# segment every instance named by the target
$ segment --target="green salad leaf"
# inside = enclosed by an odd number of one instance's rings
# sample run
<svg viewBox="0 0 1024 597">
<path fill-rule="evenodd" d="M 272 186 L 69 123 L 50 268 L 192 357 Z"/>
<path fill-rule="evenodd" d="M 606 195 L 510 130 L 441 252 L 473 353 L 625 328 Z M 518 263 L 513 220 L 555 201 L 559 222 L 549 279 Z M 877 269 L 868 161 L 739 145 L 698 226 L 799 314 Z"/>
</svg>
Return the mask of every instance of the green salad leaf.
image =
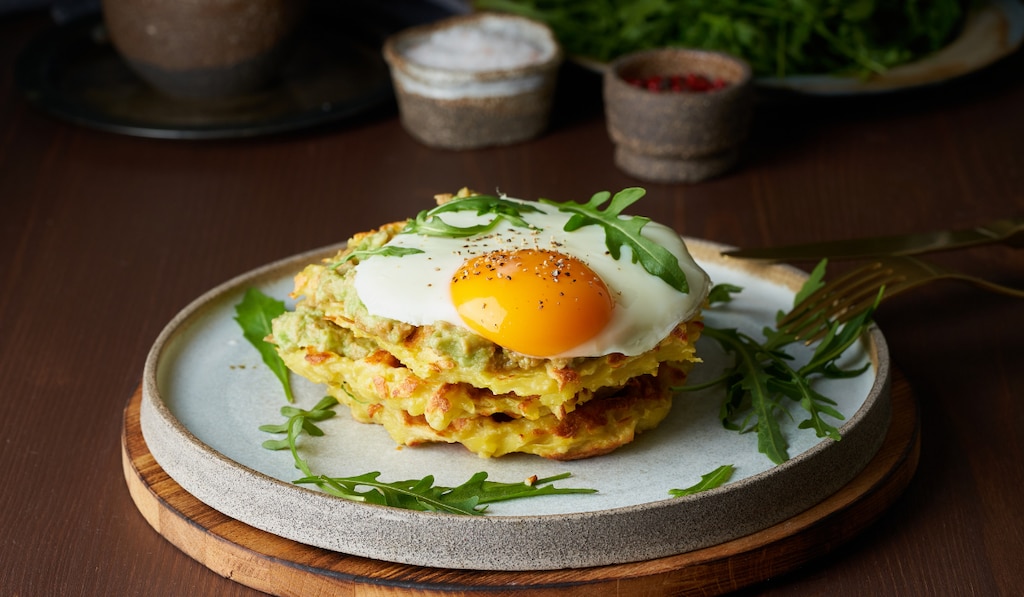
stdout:
<svg viewBox="0 0 1024 597">
<path fill-rule="evenodd" d="M 727 302 L 731 299 L 731 295 L 742 291 L 742 287 L 725 283 L 720 283 L 715 285 L 711 288 L 707 299 L 709 304 Z"/>
<path fill-rule="evenodd" d="M 535 229 L 521 217 L 521 213 L 540 212 L 538 208 L 528 204 L 511 201 L 501 197 L 486 195 L 471 195 L 471 196 L 455 198 L 432 209 L 422 211 L 402 229 L 402 234 L 417 234 L 455 238 L 462 238 L 486 233 L 496 228 L 499 223 L 506 221 L 517 227 Z M 489 214 L 494 216 L 489 222 L 473 226 L 461 227 L 450 225 L 440 218 L 440 214 L 459 211 L 472 211 L 481 216 Z"/>
<path fill-rule="evenodd" d="M 283 302 L 269 297 L 257 288 L 248 288 L 242 301 L 235 306 L 236 315 L 235 320 L 242 328 L 244 337 L 257 349 L 263 361 L 279 380 L 282 386 L 288 402 L 295 402 L 289 376 L 289 371 L 273 346 L 264 339 L 272 333 L 271 323 L 274 318 L 285 312 L 285 306 Z"/>
<path fill-rule="evenodd" d="M 608 251 L 615 260 L 619 259 L 622 245 L 628 245 L 631 249 L 633 263 L 639 262 L 647 272 L 660 278 L 680 292 L 685 293 L 689 291 L 685 274 L 680 267 L 676 256 L 659 244 L 643 236 L 640 231 L 651 220 L 647 217 L 622 215 L 622 211 L 637 201 L 646 194 L 645 188 L 633 187 L 621 190 L 613 196 L 607 191 L 598 192 L 585 204 L 574 202 L 557 202 L 541 199 L 543 203 L 555 206 L 561 211 L 573 214 L 563 228 L 570 232 L 589 225 L 598 225 L 604 229 Z M 602 212 L 601 206 L 607 202 L 611 200 Z"/>
<path fill-rule="evenodd" d="M 708 473 L 701 476 L 701 480 L 696 484 L 684 489 L 670 489 L 669 492 L 673 497 L 681 497 L 691 495 L 719 487 L 727 483 L 732 476 L 735 470 L 734 465 L 723 465 Z"/>
<path fill-rule="evenodd" d="M 781 77 L 804 74 L 849 74 L 867 76 L 916 59 L 942 48 L 961 30 L 968 11 L 970 0 L 893 0 L 885 2 L 870 0 L 609 0 L 582 2 L 576 0 L 474 0 L 475 8 L 520 14 L 549 24 L 567 54 L 607 62 L 628 52 L 670 46 L 697 48 L 726 52 L 746 59 L 757 75 Z"/>
<path fill-rule="evenodd" d="M 280 412 L 286 419 L 285 423 L 263 425 L 258 428 L 262 431 L 275 434 L 285 434 L 284 438 L 264 441 L 263 447 L 272 450 L 290 450 L 296 466 L 304 475 L 294 483 L 315 485 L 326 493 L 345 499 L 422 511 L 435 511 L 471 515 L 484 514 L 489 503 L 550 495 L 596 493 L 595 489 L 554 487 L 552 483 L 568 478 L 571 474 L 567 473 L 539 479 L 534 477 L 518 483 L 505 483 L 489 481 L 487 472 L 479 472 L 457 487 L 436 486 L 432 474 L 416 480 L 385 482 L 379 480 L 380 472 L 371 472 L 351 477 L 333 477 L 315 474 L 299 450 L 299 439 L 304 434 L 314 437 L 324 436 L 323 430 L 315 424 L 336 416 L 333 408 L 339 404 L 335 397 L 325 396 L 310 410 L 289 406 L 282 407 Z"/>
<path fill-rule="evenodd" d="M 592 224 L 604 228 L 606 245 L 610 255 L 618 261 L 623 245 L 631 247 L 632 263 L 639 263 L 649 273 L 660 278 L 680 292 L 688 293 L 688 283 L 675 255 L 656 242 L 643 236 L 641 230 L 651 220 L 645 217 L 624 215 L 623 211 L 646 194 L 645 188 L 634 187 L 621 190 L 613 196 L 607 191 L 598 192 L 586 203 L 554 201 L 540 198 L 541 203 L 555 207 L 563 212 L 572 214 L 564 226 L 567 233 Z M 517 227 L 537 230 L 522 218 L 522 214 L 542 211 L 531 204 L 488 195 L 472 195 L 453 199 L 432 209 L 422 211 L 405 226 L 401 233 L 454 238 L 461 238 L 483 234 L 492 230 L 503 220 Z M 448 224 L 438 215 L 458 211 L 474 211 L 478 215 L 494 214 L 494 218 L 483 224 L 461 227 Z"/>
<path fill-rule="evenodd" d="M 340 498 L 419 511 L 432 511 L 468 515 L 480 515 L 486 512 L 487 504 L 498 502 L 550 495 L 579 494 L 596 493 L 595 489 L 554 487 L 551 483 L 571 477 L 569 472 L 541 479 L 533 478 L 517 483 L 508 483 L 489 481 L 487 472 L 477 472 L 465 482 L 455 487 L 436 486 L 432 475 L 417 479 L 394 482 L 379 482 L 379 471 L 353 477 L 312 476 L 296 480 L 300 484 L 314 484 L 325 492 Z M 359 487 L 367 488 L 360 492 Z"/>
<path fill-rule="evenodd" d="M 720 378 L 701 384 L 682 386 L 679 390 L 692 391 L 720 384 L 725 386 L 725 397 L 721 405 L 720 418 L 726 428 L 742 432 L 757 432 L 759 450 L 777 465 L 789 459 L 788 442 L 780 427 L 780 419 L 792 416 L 789 407 L 794 402 L 804 411 L 806 418 L 799 422 L 798 428 L 813 430 L 818 437 L 827 437 L 837 441 L 841 439 L 840 431 L 824 417 L 842 421 L 844 417 L 835 407 L 835 401 L 814 389 L 813 380 L 819 378 L 843 378 L 859 376 L 871 365 L 845 370 L 836 363 L 847 349 L 859 340 L 872 321 L 872 315 L 882 296 L 880 292 L 876 302 L 842 325 L 834 321 L 823 322 L 828 330 L 824 338 L 816 344 L 808 363 L 798 368 L 792 366 L 795 357 L 785 351 L 785 347 L 797 342 L 797 338 L 772 327 L 764 327 L 764 340 L 760 341 L 733 328 L 717 328 L 705 325 L 703 335 L 718 342 L 727 353 L 733 355 L 733 361 Z M 798 307 L 803 300 L 822 285 L 827 261 L 818 264 L 794 299 L 794 307 Z M 711 290 L 712 304 L 729 301 L 737 287 L 724 287 Z"/>
<path fill-rule="evenodd" d="M 292 454 L 296 467 L 308 476 L 313 474 L 307 462 L 300 455 L 298 449 L 298 438 L 304 433 L 316 437 L 323 436 L 324 432 L 315 423 L 324 421 L 335 416 L 334 408 L 339 403 L 333 396 L 325 396 L 311 409 L 306 410 L 291 406 L 282 407 L 280 413 L 287 418 L 284 423 L 263 425 L 258 428 L 262 431 L 277 434 L 286 433 L 286 438 L 275 440 L 265 440 L 262 445 L 265 449 L 278 450 L 288 449 Z"/>
<path fill-rule="evenodd" d="M 355 250 L 348 253 L 342 259 L 327 265 L 326 268 L 332 270 L 347 262 L 355 259 L 362 260 L 375 256 L 396 257 L 400 257 L 408 255 L 423 253 L 423 250 L 416 248 L 385 245 L 384 246 L 363 250 Z"/>
</svg>

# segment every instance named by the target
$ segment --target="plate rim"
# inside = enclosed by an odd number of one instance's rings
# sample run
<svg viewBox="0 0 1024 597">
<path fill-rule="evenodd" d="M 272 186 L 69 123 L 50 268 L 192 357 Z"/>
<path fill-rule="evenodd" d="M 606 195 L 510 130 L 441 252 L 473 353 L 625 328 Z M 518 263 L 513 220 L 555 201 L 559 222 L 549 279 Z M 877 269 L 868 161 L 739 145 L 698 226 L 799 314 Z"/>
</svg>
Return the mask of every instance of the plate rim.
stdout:
<svg viewBox="0 0 1024 597">
<path fill-rule="evenodd" d="M 492 570 L 530 570 L 583 567 L 649 560 L 710 546 L 766 528 L 816 504 L 851 480 L 873 457 L 884 438 L 892 410 L 889 402 L 890 362 L 887 344 L 877 324 L 872 326 L 864 339 L 877 375 L 864 404 L 842 424 L 843 442 L 822 441 L 786 462 L 746 478 L 700 494 L 603 510 L 562 514 L 465 516 L 432 512 L 418 512 L 349 501 L 275 479 L 233 460 L 201 441 L 172 414 L 160 395 L 157 380 L 160 357 L 185 324 L 227 293 L 323 257 L 345 246 L 340 242 L 287 257 L 238 275 L 202 294 L 179 312 L 162 330 L 147 355 L 143 373 L 142 432 L 156 460 L 176 482 L 209 506 L 257 528 L 300 542 L 358 556 L 406 564 Z M 710 515 L 742 507 L 743 495 L 757 484 L 777 507 L 728 530 L 716 528 L 705 519 Z M 809 468 L 813 460 L 819 468 L 843 464 L 845 474 L 817 480 L 815 498 L 792 505 L 793 477 Z M 791 288 L 808 275 L 792 266 L 729 259 L 730 266 L 751 271 L 773 271 Z M 351 525 L 326 537 L 322 530 L 295 523 L 295 512 L 328 516 L 334 521 Z M 234 499 L 230 493 L 237 482 L 251 483 L 253 491 L 274 491 L 274 504 Z M 691 252 L 709 255 L 732 248 L 714 242 L 684 237 Z M 665 526 L 661 536 L 649 541 L 632 538 L 633 529 Z M 558 536 L 588 537 L 568 550 Z M 692 525 L 698 525 L 703 534 L 693 537 Z M 434 542 L 423 542 L 425 538 L 440 539 L 443 549 Z"/>
</svg>

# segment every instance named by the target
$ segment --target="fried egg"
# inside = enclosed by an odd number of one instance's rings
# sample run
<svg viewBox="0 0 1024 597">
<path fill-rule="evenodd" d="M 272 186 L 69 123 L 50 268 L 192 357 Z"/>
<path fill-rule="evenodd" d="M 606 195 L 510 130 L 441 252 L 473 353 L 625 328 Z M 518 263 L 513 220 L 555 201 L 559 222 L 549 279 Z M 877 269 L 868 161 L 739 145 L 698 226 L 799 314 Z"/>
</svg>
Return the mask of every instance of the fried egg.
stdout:
<svg viewBox="0 0 1024 597">
<path fill-rule="evenodd" d="M 675 255 L 690 287 L 685 294 L 634 262 L 630 246 L 623 245 L 618 260 L 608 252 L 604 228 L 592 224 L 569 232 L 563 230 L 570 216 L 555 206 L 503 197 L 530 207 L 519 214 L 529 227 L 502 221 L 484 233 L 464 238 L 405 233 L 397 235 L 384 246 L 405 249 L 365 257 L 356 264 L 354 286 L 369 314 L 418 326 L 445 322 L 471 331 L 503 347 L 531 357 L 550 358 L 597 357 L 616 353 L 634 357 L 652 349 L 681 323 L 699 312 L 711 284 L 706 273 L 694 262 L 679 235 L 669 227 L 651 221 L 640 232 Z M 453 211 L 433 216 L 460 228 L 489 224 L 496 216 L 468 211 Z"/>
</svg>

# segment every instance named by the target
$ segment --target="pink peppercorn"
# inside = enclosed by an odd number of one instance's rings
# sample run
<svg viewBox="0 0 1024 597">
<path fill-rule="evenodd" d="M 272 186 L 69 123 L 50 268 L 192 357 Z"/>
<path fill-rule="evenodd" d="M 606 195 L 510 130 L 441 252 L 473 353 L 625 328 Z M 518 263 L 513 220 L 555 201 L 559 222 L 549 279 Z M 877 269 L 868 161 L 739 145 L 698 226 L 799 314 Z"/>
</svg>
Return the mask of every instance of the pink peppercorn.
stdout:
<svg viewBox="0 0 1024 597">
<path fill-rule="evenodd" d="M 668 91 L 675 92 L 704 92 L 717 90 L 728 86 L 728 82 L 721 78 L 711 79 L 703 75 L 695 73 L 689 73 L 684 75 L 676 74 L 667 76 L 655 75 L 642 78 L 636 77 L 625 78 L 626 82 L 634 86 L 654 92 Z"/>
</svg>

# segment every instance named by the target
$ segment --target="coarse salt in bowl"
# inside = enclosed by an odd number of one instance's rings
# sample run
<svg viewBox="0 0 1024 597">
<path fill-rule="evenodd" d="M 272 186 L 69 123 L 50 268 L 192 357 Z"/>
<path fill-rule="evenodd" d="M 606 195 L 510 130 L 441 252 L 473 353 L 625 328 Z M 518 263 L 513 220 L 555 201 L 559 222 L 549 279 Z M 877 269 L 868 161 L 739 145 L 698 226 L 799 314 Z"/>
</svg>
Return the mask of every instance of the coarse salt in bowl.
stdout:
<svg viewBox="0 0 1024 597">
<path fill-rule="evenodd" d="M 526 18 L 510 15 L 480 13 L 449 18 L 431 24 L 410 28 L 389 37 L 384 46 L 384 55 L 390 67 L 403 126 L 413 137 L 430 146 L 452 149 L 467 149 L 519 142 L 539 135 L 548 125 L 558 67 L 562 60 L 562 51 L 547 25 Z"/>
<path fill-rule="evenodd" d="M 506 26 L 488 32 L 485 27 L 469 26 L 457 26 L 439 30 L 412 44 L 406 50 L 405 57 L 415 63 L 428 67 L 464 71 L 482 71 L 519 68 L 543 61 L 545 57 L 544 49 L 534 44 L 524 43 L 516 31 L 508 31 Z"/>
</svg>

